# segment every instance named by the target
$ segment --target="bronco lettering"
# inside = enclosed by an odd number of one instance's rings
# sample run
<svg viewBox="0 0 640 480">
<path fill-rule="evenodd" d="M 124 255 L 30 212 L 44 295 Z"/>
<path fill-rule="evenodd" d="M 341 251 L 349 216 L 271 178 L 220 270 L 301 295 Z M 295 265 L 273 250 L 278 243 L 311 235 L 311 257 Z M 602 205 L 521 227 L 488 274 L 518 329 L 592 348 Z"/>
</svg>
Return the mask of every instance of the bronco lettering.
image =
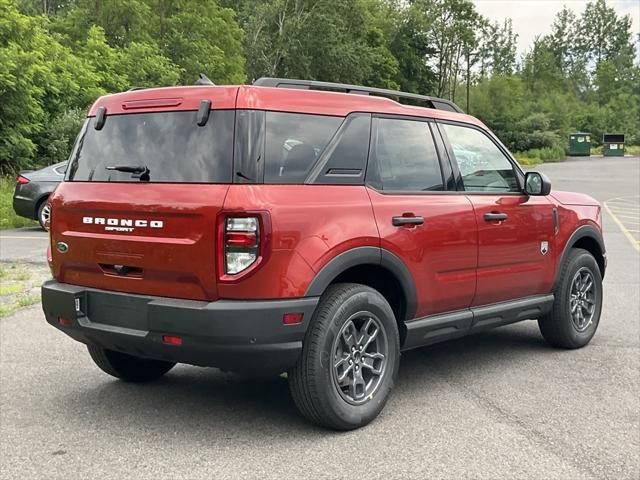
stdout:
<svg viewBox="0 0 640 480">
<path fill-rule="evenodd" d="M 163 228 L 164 226 L 164 222 L 160 220 L 153 220 L 151 221 L 143 219 L 122 219 L 114 218 L 92 217 L 88 217 L 84 216 L 82 222 L 84 224 L 107 225 L 111 227 L 117 226 L 118 227 L 130 227 L 128 228 L 105 228 L 105 230 L 114 231 L 133 231 L 132 226 L 138 227 Z"/>
</svg>

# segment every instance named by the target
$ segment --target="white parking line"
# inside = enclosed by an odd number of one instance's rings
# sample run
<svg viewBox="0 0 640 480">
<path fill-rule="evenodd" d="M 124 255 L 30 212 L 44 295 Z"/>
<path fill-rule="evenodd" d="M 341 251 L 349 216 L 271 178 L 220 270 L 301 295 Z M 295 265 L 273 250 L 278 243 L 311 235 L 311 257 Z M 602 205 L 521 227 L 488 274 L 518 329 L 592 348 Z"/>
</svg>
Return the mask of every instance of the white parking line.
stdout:
<svg viewBox="0 0 640 480">
<path fill-rule="evenodd" d="M 0 236 L 0 240 L 5 239 L 16 239 L 43 240 L 48 240 L 48 238 L 46 237 L 39 237 L 19 236 Z"/>
</svg>

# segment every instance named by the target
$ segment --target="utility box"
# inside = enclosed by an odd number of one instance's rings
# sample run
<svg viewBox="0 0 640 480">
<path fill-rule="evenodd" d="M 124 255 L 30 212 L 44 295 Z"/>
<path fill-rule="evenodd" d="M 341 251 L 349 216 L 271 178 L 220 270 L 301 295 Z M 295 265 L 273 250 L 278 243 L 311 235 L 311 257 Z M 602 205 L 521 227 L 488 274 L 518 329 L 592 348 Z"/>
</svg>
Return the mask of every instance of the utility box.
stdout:
<svg viewBox="0 0 640 480">
<path fill-rule="evenodd" d="M 591 134 L 582 132 L 578 132 L 576 133 L 571 133 L 569 137 L 569 156 L 589 156 L 591 152 Z"/>
<path fill-rule="evenodd" d="M 624 134 L 603 134 L 603 156 L 624 156 L 625 140 Z"/>
</svg>

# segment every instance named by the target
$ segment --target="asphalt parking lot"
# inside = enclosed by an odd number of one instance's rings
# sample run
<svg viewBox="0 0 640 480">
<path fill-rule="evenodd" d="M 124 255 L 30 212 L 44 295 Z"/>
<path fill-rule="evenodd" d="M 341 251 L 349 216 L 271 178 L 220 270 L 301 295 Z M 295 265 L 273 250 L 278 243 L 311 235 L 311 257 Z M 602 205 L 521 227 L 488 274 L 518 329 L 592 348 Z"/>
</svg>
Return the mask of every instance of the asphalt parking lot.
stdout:
<svg viewBox="0 0 640 480">
<path fill-rule="evenodd" d="M 603 217 L 609 264 L 604 286 L 604 307 L 598 332 L 589 346 L 577 351 L 554 350 L 545 344 L 535 322 L 525 322 L 464 339 L 408 352 L 402 356 L 398 385 L 380 419 L 362 430 L 340 434 L 309 426 L 295 411 L 284 377 L 260 382 L 210 369 L 179 365 L 158 382 L 141 386 L 121 383 L 100 372 L 92 363 L 84 347 L 47 325 L 37 305 L 0 320 L 0 477 L 4 479 L 47 478 L 189 478 L 323 478 L 392 479 L 458 478 L 587 479 L 640 479 L 640 243 L 640 158 L 592 158 L 543 165 L 539 169 L 549 175 L 555 188 L 587 192 L 606 205 Z M 42 240 L 12 237 L 43 237 L 40 232 L 20 230 L 0 234 L 0 261 L 43 261 Z"/>
</svg>

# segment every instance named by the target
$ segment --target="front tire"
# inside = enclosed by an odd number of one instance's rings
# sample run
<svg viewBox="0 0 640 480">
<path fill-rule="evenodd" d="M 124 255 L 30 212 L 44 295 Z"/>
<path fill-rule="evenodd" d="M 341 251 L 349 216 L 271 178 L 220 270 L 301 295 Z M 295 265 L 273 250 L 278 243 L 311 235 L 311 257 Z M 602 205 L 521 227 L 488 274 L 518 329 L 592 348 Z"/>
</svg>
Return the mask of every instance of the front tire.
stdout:
<svg viewBox="0 0 640 480">
<path fill-rule="evenodd" d="M 575 248 L 571 251 L 562 265 L 557 284 L 554 290 L 555 299 L 551 312 L 538 320 L 539 326 L 543 337 L 553 346 L 561 348 L 574 349 L 582 347 L 588 344 L 596 332 L 600 318 L 602 306 L 602 279 L 599 267 L 594 257 L 587 250 Z"/>
<path fill-rule="evenodd" d="M 103 348 L 96 345 L 88 345 L 88 350 L 91 357 L 97 366 L 106 373 L 123 381 L 136 383 L 152 381 L 158 379 L 175 366 L 175 363 L 149 359 L 145 359 Z"/>
<path fill-rule="evenodd" d="M 340 430 L 350 430 L 364 426 L 376 418 L 386 403 L 396 379 L 400 353 L 398 329 L 393 311 L 384 297 L 374 289 L 358 284 L 337 284 L 329 287 L 321 298 L 305 336 L 301 358 L 289 374 L 290 390 L 295 403 L 302 414 L 313 423 L 329 428 Z"/>
</svg>

